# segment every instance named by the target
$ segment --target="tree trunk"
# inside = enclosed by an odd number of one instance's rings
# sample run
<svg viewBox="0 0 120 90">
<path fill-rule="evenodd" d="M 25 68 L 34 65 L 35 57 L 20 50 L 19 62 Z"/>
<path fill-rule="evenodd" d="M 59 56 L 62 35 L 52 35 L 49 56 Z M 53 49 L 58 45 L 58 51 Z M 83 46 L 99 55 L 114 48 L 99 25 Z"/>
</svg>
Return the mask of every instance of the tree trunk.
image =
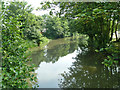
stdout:
<svg viewBox="0 0 120 90">
<path fill-rule="evenodd" d="M 113 17 L 112 27 L 111 30 L 112 28 L 111 33 L 110 41 L 112 41 L 114 28 L 115 20 Z"/>
<path fill-rule="evenodd" d="M 115 30 L 116 42 L 118 39 L 117 34 L 117 30 L 118 22 L 116 24 Z"/>
<path fill-rule="evenodd" d="M 108 37 L 108 43 L 109 41 L 110 35 L 109 37 L 110 33 L 110 26 L 111 18 L 111 14 L 110 16 L 110 21 L 108 18 L 107 20 L 108 24 L 107 27 L 108 31 L 107 29 Z"/>
<path fill-rule="evenodd" d="M 105 38 L 106 36 L 106 42 L 108 43 L 109 42 L 109 38 L 110 28 L 110 20 L 108 19 L 105 21 L 107 22 L 106 27 L 105 36 L 106 34 Z"/>
</svg>

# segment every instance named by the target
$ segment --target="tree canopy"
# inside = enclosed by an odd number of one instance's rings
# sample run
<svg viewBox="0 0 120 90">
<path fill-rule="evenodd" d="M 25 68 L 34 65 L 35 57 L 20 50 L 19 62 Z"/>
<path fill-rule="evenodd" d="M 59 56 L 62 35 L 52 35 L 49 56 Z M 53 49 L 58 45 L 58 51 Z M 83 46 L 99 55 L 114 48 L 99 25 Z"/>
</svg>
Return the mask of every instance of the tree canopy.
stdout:
<svg viewBox="0 0 120 90">
<path fill-rule="evenodd" d="M 117 33 L 116 32 L 118 29 L 118 24 L 120 20 L 119 15 L 120 17 L 120 6 L 119 2 L 56 2 L 52 3 L 48 2 L 47 3 L 43 5 L 42 9 L 46 9 L 53 5 L 58 5 L 60 9 L 60 11 L 55 13 L 60 16 L 63 15 L 67 18 L 71 20 L 72 19 L 73 19 L 75 23 L 74 24 L 74 31 L 78 31 L 80 33 L 87 34 L 89 37 L 89 44 L 95 47 L 95 48 L 99 48 L 104 47 L 111 41 L 112 41 L 113 33 Z M 116 40 L 118 40 L 117 36 L 116 35 Z M 51 9 L 51 12 L 55 12 Z"/>
</svg>

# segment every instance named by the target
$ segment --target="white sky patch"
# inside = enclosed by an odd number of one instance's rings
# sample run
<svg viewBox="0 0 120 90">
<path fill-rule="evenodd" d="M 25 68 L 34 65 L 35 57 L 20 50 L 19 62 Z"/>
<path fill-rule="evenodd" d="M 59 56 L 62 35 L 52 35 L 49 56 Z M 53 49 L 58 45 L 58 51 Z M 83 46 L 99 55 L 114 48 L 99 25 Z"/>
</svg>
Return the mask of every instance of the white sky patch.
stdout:
<svg viewBox="0 0 120 90">
<path fill-rule="evenodd" d="M 21 0 L 24 1 L 28 2 L 29 5 L 33 5 L 31 6 L 35 9 L 31 12 L 36 15 L 40 15 L 49 14 L 49 11 L 45 10 L 44 11 L 42 10 L 37 10 L 39 11 L 35 10 L 39 7 L 41 7 L 40 3 L 43 1 L 46 1 L 44 0 Z"/>
<path fill-rule="evenodd" d="M 36 15 L 40 15 L 49 14 L 50 9 L 48 10 L 37 10 L 39 11 L 35 10 L 39 7 L 41 7 L 40 3 L 43 2 L 43 3 L 48 1 L 52 2 L 54 0 L 17 0 L 20 1 L 25 1 L 29 4 L 27 5 L 32 5 L 30 6 L 34 8 L 35 9 L 31 12 Z M 13 0 L 2 0 L 7 2 L 8 1 L 15 1 Z M 55 8 L 56 11 L 60 10 L 58 9 L 60 8 Z"/>
<path fill-rule="evenodd" d="M 39 4 L 42 2 L 45 3 L 43 2 L 48 1 L 52 2 L 54 0 L 23 0 L 29 3 L 27 4 L 33 5 L 31 6 L 35 9 L 31 12 L 34 13 L 36 15 L 40 15 L 49 14 L 50 10 L 51 9 L 45 10 L 37 10 L 39 11 L 35 10 L 39 7 L 43 7 Z M 55 7 L 55 10 L 58 11 L 59 9 L 59 7 Z"/>
</svg>

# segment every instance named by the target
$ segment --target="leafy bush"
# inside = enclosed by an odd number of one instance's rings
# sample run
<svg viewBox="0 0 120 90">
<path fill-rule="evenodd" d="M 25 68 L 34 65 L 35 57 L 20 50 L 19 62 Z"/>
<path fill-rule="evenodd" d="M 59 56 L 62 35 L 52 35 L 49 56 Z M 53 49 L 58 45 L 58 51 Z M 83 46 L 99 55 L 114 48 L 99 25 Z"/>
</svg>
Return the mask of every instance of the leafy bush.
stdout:
<svg viewBox="0 0 120 90">
<path fill-rule="evenodd" d="M 119 46 L 115 45 L 115 43 L 112 43 L 110 46 L 103 49 L 100 51 L 105 51 L 105 52 L 107 55 L 106 59 L 103 59 L 105 60 L 101 63 L 108 67 L 112 67 L 114 65 L 119 63 L 120 61 L 120 54 L 119 43 L 117 43 L 118 45 Z"/>
<path fill-rule="evenodd" d="M 34 41 L 29 40 L 25 40 L 25 41 L 24 45 L 30 48 L 35 47 L 37 47 L 37 45 L 36 41 L 32 40 Z"/>
<path fill-rule="evenodd" d="M 3 8 L 2 17 L 3 17 L 2 21 L 3 19 L 2 23 L 3 21 L 2 28 L 2 33 L 1 31 L 2 35 L 2 88 L 28 88 L 28 84 L 26 80 L 28 78 L 32 79 L 33 81 L 32 75 L 29 73 L 35 70 L 33 68 L 34 65 L 29 66 L 27 65 L 28 61 L 30 61 L 30 59 L 29 59 L 27 53 L 26 55 L 26 50 L 29 48 L 23 44 L 26 42 L 23 40 L 22 29 L 19 29 L 20 25 L 21 27 L 21 23 L 22 22 L 18 21 L 21 17 L 21 15 L 17 15 L 14 17 L 7 15 L 7 10 L 8 10 L 6 7 L 4 10 Z"/>
</svg>

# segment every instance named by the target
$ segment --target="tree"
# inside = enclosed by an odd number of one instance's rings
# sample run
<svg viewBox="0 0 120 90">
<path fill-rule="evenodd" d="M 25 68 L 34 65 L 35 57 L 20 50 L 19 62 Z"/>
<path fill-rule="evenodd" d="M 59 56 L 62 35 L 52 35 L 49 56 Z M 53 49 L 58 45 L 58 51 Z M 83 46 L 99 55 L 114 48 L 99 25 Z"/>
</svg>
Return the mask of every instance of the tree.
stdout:
<svg viewBox="0 0 120 90">
<path fill-rule="evenodd" d="M 66 36 L 70 36 L 69 28 L 68 25 L 68 21 L 66 19 L 57 17 L 55 16 L 46 16 L 45 19 L 45 26 L 46 32 L 45 30 L 44 34 L 46 37 L 55 39 L 58 38 L 62 38 Z"/>
<path fill-rule="evenodd" d="M 33 9 L 30 4 L 29 6 L 27 3 L 28 2 L 10 2 L 10 5 L 5 6 L 8 7 L 8 8 L 6 16 L 7 17 L 9 18 L 9 16 L 16 17 L 16 16 L 20 16 L 20 18 L 16 21 L 20 21 L 21 23 L 20 27 L 19 28 L 24 30 L 21 32 L 21 33 L 23 37 L 25 40 L 29 40 L 33 42 L 34 40 L 36 44 L 38 44 L 39 47 L 41 41 L 42 35 L 41 33 L 43 29 L 43 23 L 44 25 L 43 18 L 41 16 L 37 16 L 31 13 Z"/>
<path fill-rule="evenodd" d="M 42 8 L 44 9 L 49 8 L 54 4 L 59 6 L 60 10 L 60 11 L 56 14 L 60 16 L 63 15 L 69 19 L 73 19 L 74 20 L 76 19 L 77 24 L 76 22 L 74 29 L 75 28 L 74 30 L 79 32 L 83 34 L 87 34 L 89 37 L 89 45 L 94 46 L 96 48 L 100 49 L 101 47 L 105 47 L 112 39 L 113 33 L 118 30 L 115 26 L 118 27 L 119 15 L 120 10 L 119 9 L 119 2 L 110 2 L 112 3 L 104 2 L 85 2 L 87 3 L 81 2 L 58 2 L 50 3 L 46 2 L 48 3 L 44 4 Z"/>
</svg>

